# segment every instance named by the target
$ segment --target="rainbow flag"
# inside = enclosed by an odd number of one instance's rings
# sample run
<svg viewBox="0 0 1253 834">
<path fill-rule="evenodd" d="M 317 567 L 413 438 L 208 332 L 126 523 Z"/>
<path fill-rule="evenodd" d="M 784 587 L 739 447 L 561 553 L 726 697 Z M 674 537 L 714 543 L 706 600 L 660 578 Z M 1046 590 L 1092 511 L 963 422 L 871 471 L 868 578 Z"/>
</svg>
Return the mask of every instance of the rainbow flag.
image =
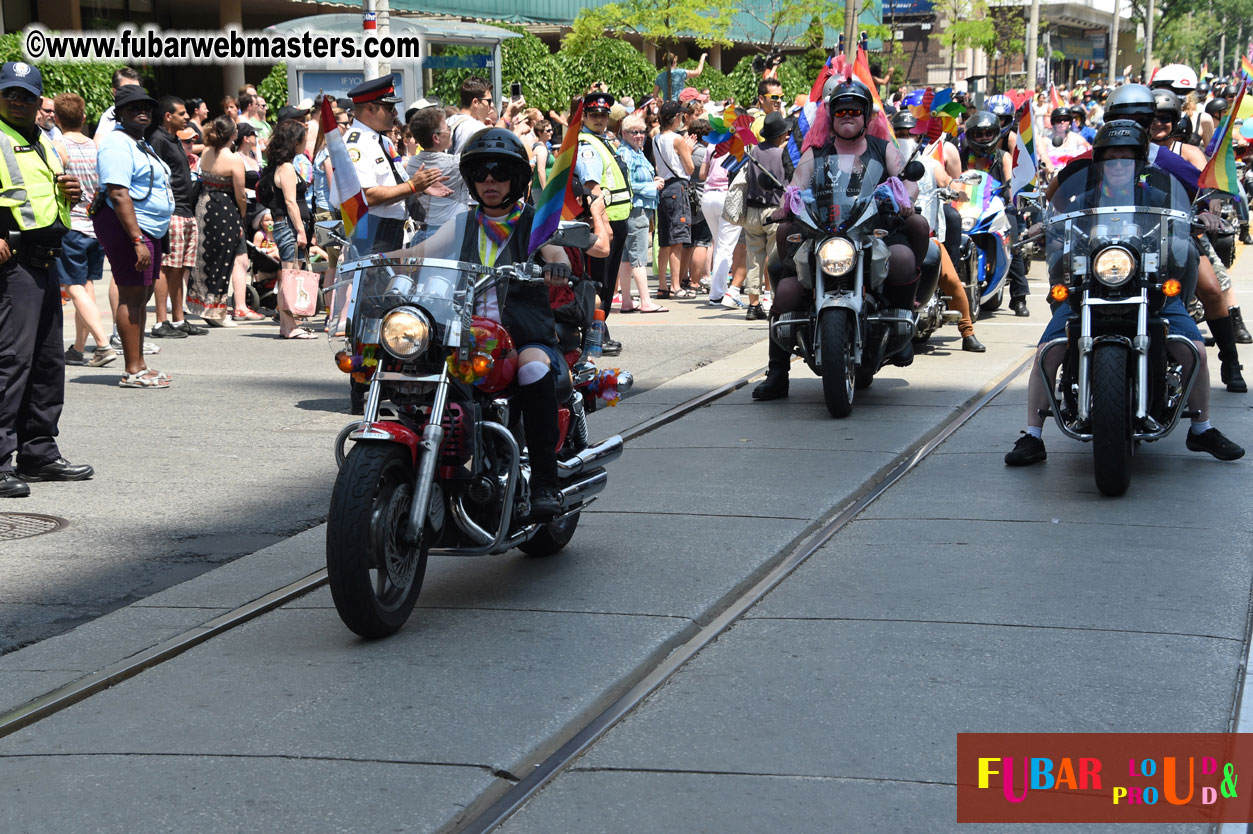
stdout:
<svg viewBox="0 0 1253 834">
<path fill-rule="evenodd" d="M 1240 71 L 1246 81 L 1253 82 L 1253 61 L 1250 61 L 1249 56 L 1241 56 L 1241 64 Z"/>
<path fill-rule="evenodd" d="M 1013 150 L 1010 189 L 1011 196 L 1015 196 L 1036 182 L 1038 163 L 1033 137 L 1034 103 L 1030 102 L 1019 119 L 1017 128 L 1015 146 Z"/>
<path fill-rule="evenodd" d="M 1233 125 L 1248 83 L 1243 83 L 1232 107 L 1224 118 L 1215 132 L 1217 139 L 1215 150 L 1202 171 L 1198 183 L 1199 188 L 1213 188 L 1239 197 L 1242 193 L 1240 187 L 1233 146 Z"/>
<path fill-rule="evenodd" d="M 886 114 L 874 77 L 869 68 L 868 57 L 865 50 L 859 44 L 853 66 L 853 75 L 867 87 L 870 91 L 875 110 L 871 118 L 868 132 L 881 138 L 888 138 L 899 152 L 899 143 L 887 120 Z"/>
<path fill-rule="evenodd" d="M 343 142 L 331 104 L 331 97 L 323 96 L 320 117 L 320 127 L 326 137 L 326 147 L 332 164 L 333 174 L 330 184 L 331 190 L 329 196 L 332 203 L 339 205 L 346 238 L 355 244 L 368 242 L 368 238 L 362 235 L 362 241 L 354 240 L 356 232 L 369 232 L 369 224 L 359 222 L 368 215 L 368 207 L 353 163 Z"/>
<path fill-rule="evenodd" d="M 536 202 L 528 253 L 528 258 L 548 239 L 555 233 L 561 220 L 573 220 L 581 212 L 581 207 L 572 187 L 575 155 L 578 147 L 582 123 L 583 105 L 580 101 L 571 117 L 546 185 Z"/>
<path fill-rule="evenodd" d="M 1055 86 L 1056 85 L 1050 85 L 1050 99 L 1051 109 L 1056 109 L 1063 106 L 1063 101 Z"/>
</svg>

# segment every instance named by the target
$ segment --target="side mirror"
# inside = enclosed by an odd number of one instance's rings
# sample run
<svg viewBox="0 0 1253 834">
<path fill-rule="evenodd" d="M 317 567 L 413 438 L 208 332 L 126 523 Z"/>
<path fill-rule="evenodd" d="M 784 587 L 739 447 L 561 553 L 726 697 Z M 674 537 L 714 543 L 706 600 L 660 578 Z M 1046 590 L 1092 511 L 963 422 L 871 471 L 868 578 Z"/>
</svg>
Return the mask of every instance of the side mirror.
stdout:
<svg viewBox="0 0 1253 834">
<path fill-rule="evenodd" d="M 333 245 L 342 240 L 343 230 L 341 221 L 316 221 L 314 229 L 314 237 L 317 245 L 325 248 L 328 244 Z"/>
<path fill-rule="evenodd" d="M 915 160 L 908 163 L 904 168 L 901 175 L 901 179 L 914 182 L 918 182 L 925 176 L 926 170 L 923 164 L 919 160 Z"/>
<path fill-rule="evenodd" d="M 585 250 L 592 246 L 595 240 L 587 223 L 572 221 L 562 221 L 557 231 L 546 243 L 554 246 L 570 247 Z"/>
</svg>

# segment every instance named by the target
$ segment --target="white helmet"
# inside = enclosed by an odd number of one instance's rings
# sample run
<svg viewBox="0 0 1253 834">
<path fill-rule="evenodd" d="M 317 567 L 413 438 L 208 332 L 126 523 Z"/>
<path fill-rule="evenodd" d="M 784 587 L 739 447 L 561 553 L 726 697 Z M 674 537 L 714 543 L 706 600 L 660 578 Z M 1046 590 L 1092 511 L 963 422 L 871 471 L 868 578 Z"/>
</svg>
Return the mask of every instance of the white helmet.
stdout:
<svg viewBox="0 0 1253 834">
<path fill-rule="evenodd" d="M 1168 88 L 1182 96 L 1197 90 L 1198 77 L 1195 71 L 1186 65 L 1180 64 L 1170 64 L 1160 68 L 1153 74 L 1150 86 L 1155 89 L 1162 88 Z"/>
</svg>

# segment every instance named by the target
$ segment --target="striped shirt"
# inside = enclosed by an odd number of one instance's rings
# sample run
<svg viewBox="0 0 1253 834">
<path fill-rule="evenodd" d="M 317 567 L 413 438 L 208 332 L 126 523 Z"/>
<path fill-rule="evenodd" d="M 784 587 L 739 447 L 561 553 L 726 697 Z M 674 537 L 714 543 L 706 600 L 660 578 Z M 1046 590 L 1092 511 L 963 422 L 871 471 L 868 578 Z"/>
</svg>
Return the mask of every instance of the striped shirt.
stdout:
<svg viewBox="0 0 1253 834">
<path fill-rule="evenodd" d="M 90 139 L 85 139 L 79 143 L 63 136 L 62 143 L 67 152 L 68 158 L 66 173 L 77 178 L 82 188 L 82 199 L 71 208 L 71 229 L 94 238 L 95 236 L 93 222 L 87 213 L 87 208 L 94 199 L 98 188 L 97 157 L 97 145 Z"/>
</svg>

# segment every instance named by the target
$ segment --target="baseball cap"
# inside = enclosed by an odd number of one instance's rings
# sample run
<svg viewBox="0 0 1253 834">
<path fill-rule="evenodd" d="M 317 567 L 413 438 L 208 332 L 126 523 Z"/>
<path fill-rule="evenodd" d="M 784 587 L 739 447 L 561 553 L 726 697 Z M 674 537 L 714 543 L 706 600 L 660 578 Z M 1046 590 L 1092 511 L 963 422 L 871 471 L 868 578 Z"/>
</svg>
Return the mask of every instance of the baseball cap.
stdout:
<svg viewBox="0 0 1253 834">
<path fill-rule="evenodd" d="M 684 111 L 683 105 L 675 101 L 666 101 L 661 106 L 659 116 L 662 124 L 668 123 Z"/>
<path fill-rule="evenodd" d="M 179 140 L 190 140 L 196 138 L 196 132 L 190 128 L 184 128 L 176 132 L 176 135 Z"/>
<path fill-rule="evenodd" d="M 709 96 L 692 87 L 686 87 L 679 94 L 678 100 L 683 103 L 694 101 L 704 102 L 709 100 Z"/>
<path fill-rule="evenodd" d="M 308 115 L 310 108 L 299 108 L 287 105 L 278 110 L 277 121 L 294 120 L 303 120 Z"/>
<path fill-rule="evenodd" d="M 42 96 L 43 92 L 42 78 L 38 69 L 32 65 L 19 61 L 17 62 L 5 62 L 0 70 L 0 89 L 6 89 L 14 87 L 20 88 L 35 95 Z"/>
</svg>

